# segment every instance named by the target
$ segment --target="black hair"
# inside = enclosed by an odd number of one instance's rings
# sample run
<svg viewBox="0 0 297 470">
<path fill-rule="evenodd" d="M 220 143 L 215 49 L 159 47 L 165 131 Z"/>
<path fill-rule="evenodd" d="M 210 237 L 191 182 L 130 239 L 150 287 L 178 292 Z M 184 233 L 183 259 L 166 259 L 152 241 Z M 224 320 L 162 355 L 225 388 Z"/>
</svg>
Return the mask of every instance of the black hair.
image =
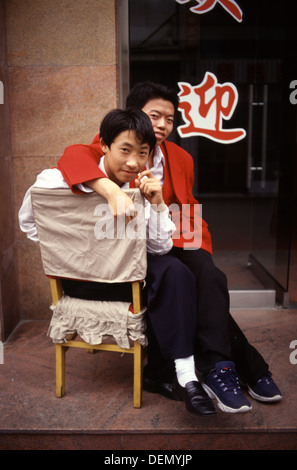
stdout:
<svg viewBox="0 0 297 470">
<path fill-rule="evenodd" d="M 118 109 L 114 109 L 107 114 L 102 121 L 100 127 L 100 136 L 104 142 L 109 148 L 117 136 L 122 132 L 129 130 L 135 130 L 137 139 L 139 139 L 141 143 L 145 143 L 149 144 L 151 150 L 156 146 L 156 139 L 150 119 L 142 110 L 134 107 L 131 107 L 124 110 Z"/>
<path fill-rule="evenodd" d="M 129 106 L 137 107 L 141 109 L 146 105 L 146 103 L 152 99 L 161 98 L 172 103 L 176 114 L 177 108 L 178 110 L 179 99 L 176 92 L 165 85 L 148 81 L 138 83 L 131 89 L 127 97 L 126 102 L 126 107 L 131 107 Z"/>
</svg>

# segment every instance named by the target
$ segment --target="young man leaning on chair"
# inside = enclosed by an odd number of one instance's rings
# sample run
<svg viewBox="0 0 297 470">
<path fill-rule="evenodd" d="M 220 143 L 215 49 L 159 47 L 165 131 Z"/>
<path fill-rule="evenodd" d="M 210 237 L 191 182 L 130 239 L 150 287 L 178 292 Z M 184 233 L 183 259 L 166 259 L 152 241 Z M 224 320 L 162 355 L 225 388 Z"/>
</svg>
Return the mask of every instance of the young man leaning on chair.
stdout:
<svg viewBox="0 0 297 470">
<path fill-rule="evenodd" d="M 147 247 L 148 265 L 146 281 L 147 301 L 147 310 L 151 326 L 163 356 L 174 363 L 176 374 L 173 393 L 176 399 L 184 400 L 188 411 L 198 415 L 210 415 L 216 412 L 214 405 L 199 382 L 195 372 L 194 353 L 194 344 L 196 328 L 196 283 L 192 272 L 177 258 L 168 254 L 173 247 L 172 237 L 176 228 L 170 217 L 168 207 L 164 202 L 161 183 L 145 166 L 152 151 L 156 144 L 156 138 L 149 118 L 141 109 L 131 108 L 124 110 L 113 110 L 106 115 L 100 126 L 100 144 L 104 155 L 100 160 L 99 165 L 101 180 L 78 185 L 81 192 L 89 192 L 95 190 L 110 201 L 110 190 L 113 196 L 111 200 L 116 201 L 118 197 L 124 198 L 124 214 L 116 213 L 119 206 L 111 208 L 117 217 L 124 215 L 128 223 L 134 215 L 133 201 L 121 190 L 129 187 L 131 180 L 145 197 L 145 216 L 147 224 Z M 36 243 L 38 239 L 31 203 L 31 187 L 25 195 L 19 214 L 20 228 Z M 63 280 L 63 288 L 66 295 L 92 300 L 99 298 L 95 282 Z M 51 188 L 69 188 L 59 169 L 46 169 L 39 175 L 33 186 Z"/>
</svg>

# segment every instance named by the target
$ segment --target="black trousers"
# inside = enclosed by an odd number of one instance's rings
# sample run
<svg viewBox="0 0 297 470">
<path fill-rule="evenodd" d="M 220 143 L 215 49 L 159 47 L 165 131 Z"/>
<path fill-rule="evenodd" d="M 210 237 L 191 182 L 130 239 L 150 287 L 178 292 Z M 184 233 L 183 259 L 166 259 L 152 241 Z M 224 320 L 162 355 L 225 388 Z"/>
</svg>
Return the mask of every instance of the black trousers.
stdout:
<svg viewBox="0 0 297 470">
<path fill-rule="evenodd" d="M 207 374 L 220 360 L 234 360 L 239 376 L 248 383 L 254 383 L 268 371 L 268 365 L 260 354 L 249 342 L 229 312 L 229 296 L 226 275 L 216 267 L 210 254 L 203 250 L 186 250 L 173 248 L 169 254 L 164 256 L 148 255 L 148 270 L 145 290 L 148 313 L 148 361 L 144 373 L 146 377 L 164 381 L 172 381 L 174 372 L 173 359 L 190 356 L 194 352 L 197 369 Z M 96 300 L 118 300 L 131 301 L 131 285 L 107 287 L 96 283 L 64 280 L 63 287 L 65 294 L 75 297 Z"/>
<path fill-rule="evenodd" d="M 149 349 L 149 358 L 151 349 L 155 355 L 154 345 L 157 346 L 157 353 L 165 364 L 165 371 L 167 367 L 167 361 L 170 361 L 169 370 L 174 371 L 172 363 L 174 359 L 187 357 L 194 354 L 195 333 L 197 326 L 196 287 L 195 278 L 189 268 L 175 257 L 169 255 L 157 256 L 148 254 L 148 266 L 143 295 L 147 310 L 149 335 L 153 342 Z M 73 297 L 91 300 L 112 300 L 132 301 L 130 284 L 105 284 L 93 282 L 64 279 L 62 285 L 65 294 Z"/>
<path fill-rule="evenodd" d="M 153 347 L 166 359 L 174 359 L 187 357 L 194 354 L 194 350 L 195 338 L 197 327 L 196 285 L 195 278 L 189 268 L 175 257 L 168 255 L 157 256 L 148 254 L 148 264 L 146 280 L 148 329 L 149 329 L 148 337 L 152 342 L 148 349 L 148 361 L 154 355 Z"/>
<path fill-rule="evenodd" d="M 195 360 L 197 369 L 206 374 L 214 368 L 216 363 L 225 360 L 231 360 L 235 362 L 237 371 L 243 381 L 251 384 L 267 373 L 268 365 L 260 354 L 249 342 L 229 312 L 229 296 L 226 275 L 216 267 L 210 254 L 202 249 L 196 250 L 185 250 L 174 247 L 169 254 L 178 259 L 191 270 L 195 278 L 196 284 L 196 315 L 197 319 L 195 341 Z M 163 357 L 153 336 L 153 331 L 150 329 L 149 344 L 150 353 L 148 357 L 149 361 L 144 374 L 150 378 L 169 380 L 173 372 L 172 365 Z"/>
</svg>

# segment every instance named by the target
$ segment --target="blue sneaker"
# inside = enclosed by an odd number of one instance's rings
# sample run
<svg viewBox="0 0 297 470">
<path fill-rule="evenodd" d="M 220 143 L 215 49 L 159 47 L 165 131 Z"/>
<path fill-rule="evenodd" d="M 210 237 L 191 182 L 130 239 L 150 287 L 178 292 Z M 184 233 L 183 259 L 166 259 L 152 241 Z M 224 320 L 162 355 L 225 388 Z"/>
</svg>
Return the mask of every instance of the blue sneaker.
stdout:
<svg viewBox="0 0 297 470">
<path fill-rule="evenodd" d="M 268 371 L 268 373 L 257 381 L 256 383 L 248 386 L 248 392 L 252 398 L 262 402 L 274 402 L 282 400 L 282 395 L 279 389 L 275 383 L 272 378 L 272 374 Z"/>
<path fill-rule="evenodd" d="M 204 381 L 203 386 L 205 390 L 211 398 L 215 398 L 217 400 L 218 406 L 222 411 L 230 413 L 239 413 L 246 412 L 252 409 L 252 407 L 250 403 L 244 395 L 241 390 L 235 368 L 235 364 L 230 361 L 217 362 L 215 369 L 208 376 L 204 377 Z"/>
</svg>

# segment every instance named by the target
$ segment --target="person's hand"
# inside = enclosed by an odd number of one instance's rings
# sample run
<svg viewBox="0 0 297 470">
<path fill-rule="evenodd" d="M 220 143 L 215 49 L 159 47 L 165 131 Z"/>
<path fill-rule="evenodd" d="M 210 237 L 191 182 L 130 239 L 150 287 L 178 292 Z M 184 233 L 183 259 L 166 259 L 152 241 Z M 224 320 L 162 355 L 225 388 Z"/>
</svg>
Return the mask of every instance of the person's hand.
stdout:
<svg viewBox="0 0 297 470">
<path fill-rule="evenodd" d="M 118 187 L 112 192 L 107 199 L 111 212 L 115 218 L 121 218 L 121 219 L 125 218 L 125 222 L 126 224 L 136 216 L 136 212 L 134 204 L 131 198 L 123 191 Z"/>
<path fill-rule="evenodd" d="M 88 181 L 86 184 L 95 191 L 106 199 L 110 208 L 112 215 L 116 218 L 121 217 L 121 218 L 125 217 L 125 222 L 126 224 L 132 219 L 136 216 L 136 213 L 134 204 L 130 197 L 114 182 L 107 178 L 99 178 L 92 180 Z"/>
<path fill-rule="evenodd" d="M 165 206 L 163 198 L 162 187 L 160 180 L 154 177 L 150 170 L 145 170 L 140 173 L 135 181 L 136 187 L 138 187 L 145 198 L 149 201 L 151 205 L 156 206 L 158 211 L 163 211 Z"/>
</svg>

